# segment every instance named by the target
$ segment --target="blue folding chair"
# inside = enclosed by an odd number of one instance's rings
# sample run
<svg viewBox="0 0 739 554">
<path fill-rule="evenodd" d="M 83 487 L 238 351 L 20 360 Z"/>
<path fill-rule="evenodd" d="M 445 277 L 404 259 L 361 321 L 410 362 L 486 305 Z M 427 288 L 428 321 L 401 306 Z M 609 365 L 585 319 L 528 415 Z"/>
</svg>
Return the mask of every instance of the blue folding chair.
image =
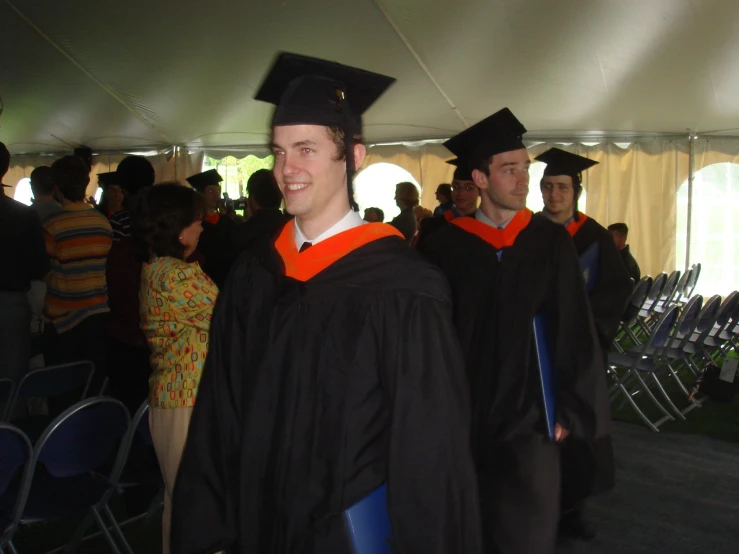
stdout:
<svg viewBox="0 0 739 554">
<path fill-rule="evenodd" d="M 15 388 L 15 382 L 10 378 L 2 378 L 0 381 L 0 422 L 5 421 L 8 417 L 11 399 Z"/>
<path fill-rule="evenodd" d="M 121 528 L 135 521 L 155 515 L 163 505 L 164 495 L 164 484 L 160 468 L 154 450 L 149 424 L 149 404 L 147 399 L 134 414 L 128 434 L 125 440 L 125 450 L 122 456 L 123 465 L 117 485 L 117 490 L 124 491 L 133 487 L 144 485 L 159 485 L 159 491 L 145 512 L 130 518 L 120 523 L 116 519 L 107 501 L 104 506 L 104 511 L 120 538 L 125 552 L 132 554 L 133 552 L 123 533 Z"/>
<path fill-rule="evenodd" d="M 659 380 L 653 375 L 658 368 L 657 361 L 663 350 L 667 348 L 673 339 L 676 330 L 675 325 L 678 314 L 678 306 L 670 306 L 654 326 L 647 341 L 640 345 L 625 352 L 609 352 L 607 356 L 609 367 L 609 373 L 616 379 L 609 391 L 612 400 L 620 392 L 649 428 L 658 433 L 660 425 L 667 421 L 674 421 L 674 417 L 657 399 L 643 378 L 641 374 L 652 375 L 655 385 L 666 395 Z M 655 422 L 651 421 L 641 409 L 634 399 L 637 394 L 643 394 L 650 398 L 657 408 L 663 413 L 664 417 Z"/>
<path fill-rule="evenodd" d="M 101 512 L 115 489 L 121 469 L 126 437 L 130 426 L 130 417 L 124 405 L 117 400 L 103 397 L 94 397 L 79 402 L 57 417 L 40 437 L 34 449 L 31 465 L 35 469 L 26 482 L 22 494 L 24 506 L 19 519 L 21 525 L 39 522 L 45 522 L 72 516 L 84 516 L 68 547 L 70 551 L 74 550 L 94 520 L 114 553 L 121 553 L 103 520 Z M 115 462 L 108 473 L 104 469 L 115 455 Z"/>
<path fill-rule="evenodd" d="M 22 431 L 13 426 L 0 423 L 0 553 L 4 553 L 6 548 L 13 554 L 18 554 L 12 541 L 14 533 L 17 528 L 23 506 L 21 491 L 28 472 L 29 462 L 32 455 L 32 448 L 29 440 Z"/>
<path fill-rule="evenodd" d="M 92 361 L 80 361 L 70 363 L 40 368 L 28 372 L 20 381 L 12 396 L 8 410 L 8 419 L 12 421 L 27 434 L 32 441 L 36 440 L 46 428 L 53 418 L 49 416 L 34 416 L 13 421 L 13 415 L 18 400 L 36 397 L 56 397 L 79 389 L 83 390 L 80 401 L 86 396 L 95 369 Z"/>
</svg>

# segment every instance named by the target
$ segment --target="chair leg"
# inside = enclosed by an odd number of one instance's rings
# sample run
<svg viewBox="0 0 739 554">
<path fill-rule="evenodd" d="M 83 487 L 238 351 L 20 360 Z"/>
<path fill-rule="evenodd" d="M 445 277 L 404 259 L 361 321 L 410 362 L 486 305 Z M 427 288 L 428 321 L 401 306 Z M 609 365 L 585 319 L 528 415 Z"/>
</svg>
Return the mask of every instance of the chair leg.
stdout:
<svg viewBox="0 0 739 554">
<path fill-rule="evenodd" d="M 68 554 L 76 551 L 85 536 L 85 534 L 94 521 L 94 515 L 90 512 L 88 512 L 78 526 L 74 533 L 73 537 L 64 549 L 64 553 Z"/>
<path fill-rule="evenodd" d="M 664 406 L 659 402 L 647 385 L 637 370 L 633 372 L 634 375 L 639 383 L 640 388 L 646 393 L 661 412 L 670 420 L 674 421 L 674 419 Z"/>
<path fill-rule="evenodd" d="M 107 516 L 111 523 L 114 531 L 118 537 L 123 546 L 123 550 L 128 554 L 135 554 L 123 533 L 115 517 L 107 503 L 103 506 L 103 510 Z"/>
<path fill-rule="evenodd" d="M 96 505 L 91 510 L 94 516 L 96 522 L 100 530 L 103 534 L 111 549 L 116 554 L 122 554 L 120 550 L 116 544 L 107 527 Z"/>
<path fill-rule="evenodd" d="M 669 396 L 656 375 L 652 372 L 651 376 L 661 393 L 673 411 L 680 419 L 685 420 L 685 417 L 677 407 Z"/>
<path fill-rule="evenodd" d="M 659 432 L 659 430 L 644 413 L 636 403 L 627 389 L 621 384 L 617 384 L 618 388 L 622 391 L 626 399 L 641 418 L 649 428 L 655 432 Z"/>
</svg>

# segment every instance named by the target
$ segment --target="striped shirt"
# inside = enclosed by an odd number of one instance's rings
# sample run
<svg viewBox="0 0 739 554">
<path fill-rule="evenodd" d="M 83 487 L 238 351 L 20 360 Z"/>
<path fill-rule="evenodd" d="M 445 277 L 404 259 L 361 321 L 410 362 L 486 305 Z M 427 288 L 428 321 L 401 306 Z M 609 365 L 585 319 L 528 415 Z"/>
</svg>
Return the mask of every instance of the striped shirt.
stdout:
<svg viewBox="0 0 739 554">
<path fill-rule="evenodd" d="M 106 217 L 86 203 L 71 203 L 63 206 L 62 211 L 44 222 L 46 248 L 50 258 L 51 270 L 47 279 L 47 290 L 44 309 L 44 319 L 53 323 L 58 333 L 67 332 L 89 316 L 109 311 L 105 271 L 107 258 L 112 242 L 112 229 Z"/>
</svg>

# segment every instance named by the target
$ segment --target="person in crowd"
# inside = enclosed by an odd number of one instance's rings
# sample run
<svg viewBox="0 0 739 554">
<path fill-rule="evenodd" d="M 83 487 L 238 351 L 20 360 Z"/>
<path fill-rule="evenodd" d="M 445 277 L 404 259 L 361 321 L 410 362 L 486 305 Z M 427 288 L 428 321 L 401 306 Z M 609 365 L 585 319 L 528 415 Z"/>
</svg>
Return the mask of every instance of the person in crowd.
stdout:
<svg viewBox="0 0 739 554">
<path fill-rule="evenodd" d="M 365 208 L 363 220 L 370 223 L 380 223 L 384 222 L 384 212 L 380 208 L 374 207 Z"/>
<path fill-rule="evenodd" d="M 526 209 L 530 159 L 521 138 L 526 129 L 506 107 L 443 143 L 457 158 L 466 160 L 475 186 L 481 191 L 481 206 L 472 217 L 456 217 L 430 237 L 420 250 L 442 270 L 451 285 L 457 334 L 461 343 L 472 395 L 472 449 L 477 463 L 483 528 L 488 552 L 504 552 L 508 554 L 552 554 L 555 549 L 560 509 L 560 445 L 569 435 L 592 441 L 601 426 L 596 409 L 596 392 L 605 370 L 576 253 L 566 229 Z M 554 408 L 551 419 L 544 408 L 543 394 L 534 341 L 534 317 L 540 314 L 549 319 L 552 347 Z"/>
<path fill-rule="evenodd" d="M 38 214 L 32 209 L 6 196 L 4 190 L 10 186 L 1 183 L 10 166 L 10 154 L 5 145 L 0 142 L 0 223 L 0 242 L 3 246 L 3 267 L 0 273 L 0 378 L 10 378 L 17 382 L 28 371 L 30 351 L 30 330 L 32 314 L 27 295 L 31 287 L 31 282 L 43 279 L 49 271 L 49 260 L 45 247 L 43 231 Z"/>
<path fill-rule="evenodd" d="M 109 221 L 114 232 L 114 238 L 106 267 L 110 311 L 106 345 L 108 354 L 108 373 L 110 381 L 110 394 L 125 404 L 132 414 L 147 399 L 149 377 L 151 372 L 149 365 L 149 349 L 145 336 L 140 327 L 139 301 L 142 261 L 132 243 L 131 226 L 135 216 L 135 204 L 139 203 L 139 198 L 154 184 L 155 173 L 151 164 L 145 157 L 132 155 L 123 159 L 111 179 L 121 188 L 126 199 L 123 209 L 112 214 Z"/>
<path fill-rule="evenodd" d="M 153 185 L 155 181 L 155 171 L 149 160 L 143 156 L 131 155 L 123 159 L 116 169 L 115 181 L 128 199 L 129 206 L 111 215 L 110 220 L 111 226 L 114 232 L 114 241 L 117 242 L 131 235 L 131 214 L 130 205 L 135 204 L 135 199 L 139 192 Z"/>
<path fill-rule="evenodd" d="M 480 193 L 473 180 L 465 162 L 456 159 L 446 162 L 455 166 L 451 188 L 453 206 L 441 214 L 432 218 L 425 219 L 420 223 L 417 238 L 415 244 L 416 248 L 423 248 L 423 244 L 430 236 L 443 227 L 456 217 L 470 217 L 475 215 L 480 198 Z"/>
<path fill-rule="evenodd" d="M 535 159 L 547 164 L 540 185 L 544 206 L 542 214 L 556 223 L 563 225 L 573 239 L 585 275 L 593 317 L 601 349 L 604 355 L 603 367 L 607 367 L 605 355 L 610 348 L 633 287 L 632 281 L 608 232 L 596 221 L 578 210 L 577 204 L 582 191 L 582 172 L 598 163 L 553 147 Z M 595 525 L 583 517 L 583 504 L 587 497 L 610 490 L 614 485 L 614 463 L 610 431 L 605 428 L 598 432 L 598 441 L 592 442 L 571 438 L 562 444 L 562 516 L 559 529 L 561 537 L 588 540 L 594 538 L 596 531 Z M 609 426 L 610 404 L 607 393 L 606 376 L 603 372 L 597 391 L 601 395 L 595 407 L 601 412 L 599 420 Z"/>
<path fill-rule="evenodd" d="M 234 261 L 234 236 L 237 225 L 233 220 L 225 216 L 222 217 L 218 209 L 221 198 L 221 186 L 222 178 L 214 168 L 187 178 L 188 183 L 203 195 L 206 207 L 206 213 L 203 223 L 203 232 L 198 249 L 204 258 L 203 269 L 214 281 L 218 286 L 222 287 Z"/>
<path fill-rule="evenodd" d="M 413 209 L 414 216 L 416 220 L 417 226 L 425 219 L 429 217 L 433 217 L 433 212 L 430 210 L 423 207 L 424 206 L 416 205 Z"/>
<path fill-rule="evenodd" d="M 246 223 L 234 228 L 234 243 L 237 253 L 242 251 L 255 242 L 265 237 L 274 238 L 278 233 L 287 220 L 280 208 L 282 201 L 282 195 L 271 170 L 261 169 L 251 175 L 247 183 L 248 205 L 252 215 Z"/>
<path fill-rule="evenodd" d="M 615 223 L 608 226 L 608 231 L 611 235 L 616 246 L 619 251 L 623 261 L 631 278 L 637 283 L 641 280 L 641 273 L 640 268 L 627 243 L 629 229 L 625 223 Z"/>
<path fill-rule="evenodd" d="M 112 241 L 112 229 L 107 219 L 85 201 L 85 191 L 89 181 L 89 172 L 83 160 L 75 156 L 66 156 L 52 163 L 53 180 L 63 197 L 62 211 L 52 216 L 44 222 L 46 248 L 51 261 L 51 270 L 46 281 L 47 289 L 43 314 L 46 322 L 43 338 L 43 351 L 46 364 L 51 365 L 90 359 L 95 365 L 95 378 L 91 390 L 99 390 L 106 373 L 105 335 L 109 308 L 105 268 Z"/>
<path fill-rule="evenodd" d="M 118 176 L 117 172 L 98 173 L 98 185 L 103 192 L 98 208 L 109 220 L 118 213 L 128 209 L 127 203 L 126 192 L 118 183 Z M 127 222 L 130 228 L 130 216 Z M 118 240 L 123 237 L 119 234 Z"/>
<path fill-rule="evenodd" d="M 401 232 L 409 244 L 412 242 L 416 234 L 417 228 L 416 218 L 413 209 L 419 205 L 419 192 L 417 187 L 411 182 L 401 182 L 396 185 L 395 200 L 397 205 L 402 212 L 389 223 Z"/>
<path fill-rule="evenodd" d="M 433 214 L 435 216 L 440 216 L 453 207 L 452 192 L 452 184 L 443 183 L 438 186 L 435 193 L 436 199 L 440 204 L 434 209 Z"/>
<path fill-rule="evenodd" d="M 39 166 L 32 171 L 30 177 L 30 184 L 33 195 L 33 202 L 32 207 L 38 214 L 41 222 L 43 222 L 49 217 L 61 211 L 61 204 L 57 202 L 55 197 L 56 187 L 53 181 L 52 172 L 51 168 L 47 166 Z"/>
<path fill-rule="evenodd" d="M 354 551 L 343 512 L 376 491 L 385 491 L 394 551 L 407 553 L 454 554 L 481 552 L 476 480 L 469 450 L 469 405 L 461 354 L 452 332 L 450 295 L 440 273 L 409 250 L 399 232 L 387 224 L 362 222 L 353 199 L 352 176 L 367 152 L 361 142 L 361 115 L 394 79 L 334 63 L 282 53 L 257 93 L 257 99 L 276 104 L 272 122 L 272 147 L 275 157 L 274 173 L 292 219 L 274 242 L 264 241 L 260 251 L 243 253 L 233 269 L 214 315 L 208 364 L 200 387 L 174 495 L 172 550 L 174 554 L 285 552 L 348 554 Z"/>
<path fill-rule="evenodd" d="M 219 289 L 197 264 L 185 261 L 195 251 L 201 233 L 205 207 L 202 197 L 192 189 L 175 183 L 163 183 L 147 190 L 140 201 L 133 228 L 135 242 L 147 260 L 143 265 L 140 294 L 140 324 L 149 345 L 151 374 L 149 382 L 150 425 L 153 443 L 165 483 L 165 498 L 163 518 L 163 553 L 168 554 L 173 491 L 179 463 L 187 437 L 187 432 L 208 350 L 211 318 Z"/>
<path fill-rule="evenodd" d="M 92 169 L 93 159 L 93 151 L 91 148 L 84 145 L 82 145 L 74 149 L 73 155 L 83 161 L 87 169 L 88 175 Z"/>
</svg>

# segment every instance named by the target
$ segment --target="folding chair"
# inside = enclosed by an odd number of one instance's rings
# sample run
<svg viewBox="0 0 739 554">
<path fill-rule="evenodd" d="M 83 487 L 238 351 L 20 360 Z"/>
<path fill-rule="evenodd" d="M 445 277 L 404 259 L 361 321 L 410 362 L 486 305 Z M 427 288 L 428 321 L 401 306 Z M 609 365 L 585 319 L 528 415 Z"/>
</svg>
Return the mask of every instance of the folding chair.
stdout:
<svg viewBox="0 0 739 554">
<path fill-rule="evenodd" d="M 663 272 L 653 279 L 652 286 L 646 299 L 635 320 L 635 325 L 631 327 L 637 339 L 642 332 L 648 337 L 651 331 L 650 327 L 647 323 L 654 315 L 656 306 L 659 302 L 659 298 L 667 280 L 667 274 Z"/>
<path fill-rule="evenodd" d="M 10 402 L 15 388 L 15 382 L 10 378 L 0 378 L 0 422 L 4 421 L 8 418 L 8 414 L 10 406 Z"/>
<path fill-rule="evenodd" d="M 125 552 L 132 554 L 132 549 L 120 529 L 128 524 L 143 518 L 147 518 L 153 516 L 163 504 L 164 494 L 164 484 L 160 468 L 156 458 L 149 426 L 149 404 L 147 399 L 134 414 L 126 441 L 126 449 L 123 455 L 123 467 L 117 485 L 117 490 L 121 492 L 133 487 L 143 485 L 159 485 L 159 491 L 151 503 L 147 511 L 122 522 L 118 523 L 107 501 L 103 510 L 113 526 L 117 528 Z M 146 459 L 142 459 L 141 453 L 151 455 Z"/>
<path fill-rule="evenodd" d="M 654 313 L 661 315 L 673 302 L 673 300 L 677 292 L 677 288 L 680 278 L 681 272 L 678 270 L 674 270 L 669 276 L 665 282 L 665 284 L 660 293 L 658 301 L 654 309 Z"/>
<path fill-rule="evenodd" d="M 690 299 L 693 293 L 689 294 L 688 293 L 693 286 L 693 282 L 695 273 L 695 266 L 691 266 L 681 277 L 682 287 L 679 282 L 678 287 L 677 302 L 680 304 L 686 304 Z"/>
<path fill-rule="evenodd" d="M 629 299 L 623 316 L 619 325 L 619 332 L 613 342 L 613 344 L 617 351 L 622 352 L 625 350 L 621 344 L 624 337 L 628 337 L 636 346 L 640 342 L 631 329 L 631 327 L 647 299 L 653 283 L 653 279 L 649 276 L 645 276 L 635 286 Z"/>
<path fill-rule="evenodd" d="M 702 345 L 702 351 L 704 358 L 709 362 L 717 363 L 715 357 L 724 353 L 725 342 L 731 339 L 731 328 L 734 327 L 734 317 L 739 307 L 739 292 L 733 291 L 724 300 L 719 310 L 713 330 L 709 334 L 705 339 Z"/>
<path fill-rule="evenodd" d="M 29 372 L 22 378 L 12 396 L 8 410 L 8 419 L 11 420 L 17 403 L 20 399 L 25 399 L 33 397 L 55 397 L 82 388 L 83 392 L 80 400 L 86 396 L 94 371 L 94 364 L 90 361 L 75 362 L 36 369 Z M 49 416 L 34 416 L 13 421 L 14 423 L 26 433 L 32 441 L 37 439 L 53 418 Z"/>
<path fill-rule="evenodd" d="M 682 410 L 678 408 L 669 396 L 665 395 L 667 402 L 680 419 L 685 419 L 686 414 L 693 409 L 702 406 L 701 401 L 694 397 L 680 378 L 679 369 L 672 364 L 683 362 L 683 366 L 687 366 L 686 358 L 688 354 L 686 348 L 700 321 L 703 299 L 701 295 L 693 295 L 689 302 L 685 305 L 676 324 L 675 334 L 672 341 L 664 348 L 657 352 L 651 347 L 647 349 L 647 353 L 655 356 L 659 355 L 662 362 L 657 371 L 653 374 L 655 379 L 659 379 L 659 369 L 664 368 L 668 376 L 672 377 L 684 394 L 689 402 L 689 406 Z"/>
<path fill-rule="evenodd" d="M 667 309 L 654 326 L 648 340 L 643 344 L 625 352 L 609 352 L 607 356 L 609 367 L 609 371 L 615 380 L 609 391 L 612 401 L 620 391 L 628 402 L 650 429 L 658 433 L 660 425 L 667 421 L 674 421 L 674 417 L 657 399 L 643 378 L 641 372 L 652 377 L 652 381 L 665 397 L 669 398 L 663 388 L 659 380 L 653 375 L 657 369 L 657 360 L 662 351 L 671 341 L 675 332 L 674 325 L 677 319 L 678 313 L 677 305 Z M 634 396 L 641 393 L 649 397 L 664 417 L 655 422 L 651 421 L 634 400 Z M 632 386 L 630 390 L 626 385 Z M 624 371 L 619 374 L 619 369 Z"/>
<path fill-rule="evenodd" d="M 687 342 L 681 341 L 680 348 L 684 355 L 683 360 L 687 368 L 696 376 L 701 370 L 703 363 L 703 344 L 714 330 L 720 313 L 722 303 L 720 295 L 714 295 L 704 304 L 698 316 L 698 321 L 693 333 L 688 339 Z"/>
<path fill-rule="evenodd" d="M 114 491 L 122 464 L 122 457 L 125 447 L 124 441 L 130 425 L 130 417 L 124 405 L 117 400 L 103 397 L 94 397 L 79 402 L 57 417 L 44 432 L 34 448 L 31 466 L 34 470 L 24 484 L 22 495 L 24 506 L 20 516 L 20 525 L 51 521 L 72 516 L 84 516 L 68 547 L 67 551 L 74 551 L 86 530 L 94 521 L 99 527 L 112 551 L 119 554 L 120 551 L 103 520 L 101 511 Z M 111 471 L 102 479 L 92 474 L 104 468 L 114 454 L 116 460 Z"/>
<path fill-rule="evenodd" d="M 697 263 L 692 266 L 693 272 L 691 280 L 686 284 L 686 288 L 685 295 L 688 300 L 693 294 L 695 290 L 699 277 L 701 273 L 701 263 Z"/>
<path fill-rule="evenodd" d="M 17 528 L 23 506 L 20 490 L 28 472 L 29 462 L 32 456 L 32 448 L 29 440 L 22 431 L 13 426 L 0 423 L 0 553 L 4 554 L 6 547 L 11 554 L 18 554 L 12 541 L 14 533 Z"/>
</svg>

